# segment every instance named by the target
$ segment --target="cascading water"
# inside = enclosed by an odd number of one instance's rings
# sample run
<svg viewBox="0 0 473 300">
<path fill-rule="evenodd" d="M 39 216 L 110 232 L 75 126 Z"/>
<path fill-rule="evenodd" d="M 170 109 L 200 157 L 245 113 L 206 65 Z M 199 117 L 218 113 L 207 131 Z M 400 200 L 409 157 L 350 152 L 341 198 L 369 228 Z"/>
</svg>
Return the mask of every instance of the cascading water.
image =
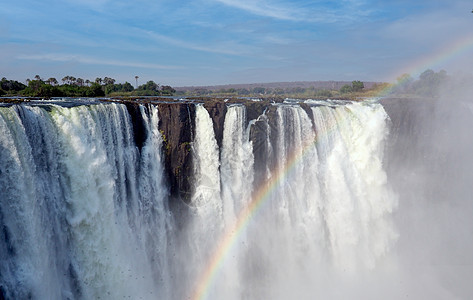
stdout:
<svg viewBox="0 0 473 300">
<path fill-rule="evenodd" d="M 225 214 L 225 224 L 235 223 L 236 213 L 242 210 L 243 207 L 247 205 L 251 196 L 253 180 L 253 151 L 252 144 L 249 139 L 249 128 L 246 128 L 246 111 L 243 105 L 229 107 L 225 119 L 221 155 L 221 173 L 223 209 Z"/>
<path fill-rule="evenodd" d="M 383 142 L 387 132 L 385 123 L 387 117 L 381 106 L 370 107 L 359 104 L 351 104 L 333 109 L 326 107 L 312 108 L 320 142 L 317 147 L 320 158 L 319 178 L 323 185 L 323 212 L 328 233 L 333 263 L 341 269 L 355 271 L 360 264 L 365 267 L 374 267 L 377 258 L 383 255 L 389 249 L 392 242 L 396 240 L 396 234 L 388 217 L 396 207 L 396 199 L 387 188 L 386 174 L 382 168 Z"/>
<path fill-rule="evenodd" d="M 14 299 L 31 298 L 46 299 L 77 298 L 91 299 L 132 297 L 137 298 L 147 298 L 161 290 L 159 284 L 168 274 L 161 274 L 155 270 L 165 271 L 164 262 L 152 259 L 166 247 L 165 231 L 155 230 L 157 226 L 164 228 L 168 213 L 163 201 L 167 189 L 161 181 L 162 173 L 159 157 L 160 137 L 150 133 L 141 157 L 134 143 L 129 116 L 123 105 L 110 104 L 106 105 L 81 106 L 70 108 L 51 106 L 47 109 L 38 107 L 17 106 L 0 109 L 1 143 L 1 217 L 2 225 L 0 281 L 5 298 Z M 152 113 L 147 126 L 151 132 L 157 126 L 155 117 Z"/>
<path fill-rule="evenodd" d="M 0 225 L 0 287 L 4 298 L 65 299 L 182 299 L 195 296 L 199 285 L 203 295 L 210 299 L 307 299 L 347 296 L 337 293 L 337 285 L 352 282 L 358 273 L 374 271 L 388 254 L 398 235 L 391 219 L 398 201 L 389 188 L 382 165 L 388 118 L 380 104 L 358 103 L 305 107 L 295 104 L 270 105 L 257 119 L 248 120 L 246 105 L 227 105 L 220 149 L 211 117 L 203 104 L 195 105 L 195 129 L 192 146 L 193 167 L 190 203 L 180 202 L 179 209 L 173 211 L 170 194 L 164 174 L 163 135 L 160 131 L 159 106 L 141 105 L 139 109 L 145 132 L 145 142 L 138 148 L 131 116 L 124 105 L 111 103 L 67 107 L 50 105 L 0 107 Z M 251 134 L 256 125 L 261 129 L 259 139 Z M 240 213 L 249 207 L 255 207 L 246 214 Z"/>
</svg>

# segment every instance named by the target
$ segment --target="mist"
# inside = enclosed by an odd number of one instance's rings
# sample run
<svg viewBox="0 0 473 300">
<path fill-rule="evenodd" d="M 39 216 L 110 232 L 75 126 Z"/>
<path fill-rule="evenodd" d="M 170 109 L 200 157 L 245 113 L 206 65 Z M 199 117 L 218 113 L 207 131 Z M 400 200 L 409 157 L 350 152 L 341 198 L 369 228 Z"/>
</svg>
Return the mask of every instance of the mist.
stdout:
<svg viewBox="0 0 473 300">
<path fill-rule="evenodd" d="M 452 77 L 436 86 L 431 86 L 429 90 L 437 90 L 435 97 L 414 99 L 393 98 L 381 100 L 391 119 L 391 127 L 388 147 L 386 153 L 386 166 L 390 184 L 399 198 L 399 207 L 394 217 L 399 236 L 394 252 L 398 259 L 399 274 L 404 282 L 401 286 L 406 298 L 453 299 L 471 299 L 473 292 L 470 277 L 473 272 L 473 195 L 472 191 L 473 173 L 473 141 L 471 132 L 473 127 L 473 84 L 472 76 L 463 76 Z"/>
</svg>

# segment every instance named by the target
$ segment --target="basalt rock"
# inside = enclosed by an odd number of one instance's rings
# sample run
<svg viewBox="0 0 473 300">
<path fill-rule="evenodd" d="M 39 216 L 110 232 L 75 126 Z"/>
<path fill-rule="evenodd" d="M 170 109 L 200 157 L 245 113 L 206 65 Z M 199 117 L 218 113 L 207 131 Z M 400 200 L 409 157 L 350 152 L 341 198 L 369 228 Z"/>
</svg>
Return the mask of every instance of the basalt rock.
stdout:
<svg viewBox="0 0 473 300">
<path fill-rule="evenodd" d="M 215 99 L 213 100 L 208 100 L 204 102 L 204 106 L 207 110 L 213 122 L 213 126 L 217 143 L 220 148 L 222 145 L 223 133 L 225 117 L 227 111 L 227 107 L 225 102 L 219 99 Z"/>
<path fill-rule="evenodd" d="M 163 140 L 163 146 L 165 173 L 169 186 L 172 199 L 180 199 L 187 203 L 190 203 L 193 188 L 192 184 L 193 168 L 192 144 L 195 133 L 195 122 L 196 104 L 201 102 L 207 110 L 212 120 L 215 136 L 218 146 L 222 147 L 224 124 L 228 105 L 244 105 L 246 109 L 246 126 L 252 123 L 249 134 L 253 147 L 255 178 L 254 178 L 256 186 L 266 181 L 270 170 L 276 168 L 277 149 L 275 147 L 279 129 L 277 125 L 277 107 L 271 104 L 282 101 L 268 100 L 258 101 L 239 99 L 192 99 L 192 101 L 171 101 L 155 102 L 150 105 L 157 105 L 159 113 L 159 127 Z M 146 139 L 146 131 L 138 103 L 126 102 L 126 106 L 131 116 L 136 146 L 141 149 Z M 308 115 L 313 125 L 313 116 L 310 107 L 304 103 L 300 105 Z"/>
<path fill-rule="evenodd" d="M 133 136 L 135 140 L 135 145 L 141 150 L 145 142 L 147 137 L 146 135 L 146 131 L 144 122 L 139 106 L 139 104 L 131 102 L 124 102 L 128 112 L 131 117 L 133 128 Z"/>
<path fill-rule="evenodd" d="M 195 106 L 191 103 L 157 103 L 159 110 L 159 127 L 163 140 L 165 172 L 170 185 L 170 193 L 173 198 L 179 198 L 186 202 L 189 202 L 192 188 L 191 183 L 191 178 L 193 170 L 192 164 L 191 145 L 194 136 L 195 120 Z"/>
</svg>

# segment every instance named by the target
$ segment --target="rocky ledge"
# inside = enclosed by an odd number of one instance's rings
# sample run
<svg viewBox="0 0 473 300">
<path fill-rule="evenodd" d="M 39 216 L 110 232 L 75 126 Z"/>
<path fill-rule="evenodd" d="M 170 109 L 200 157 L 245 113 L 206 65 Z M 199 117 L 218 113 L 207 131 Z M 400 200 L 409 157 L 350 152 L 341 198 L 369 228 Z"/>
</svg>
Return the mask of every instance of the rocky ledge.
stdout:
<svg viewBox="0 0 473 300">
<path fill-rule="evenodd" d="M 254 147 L 255 163 L 262 162 L 266 160 L 258 157 L 267 153 L 266 137 L 269 133 L 267 123 L 257 118 L 264 114 L 271 120 L 275 119 L 272 115 L 276 114 L 276 109 L 271 103 L 283 101 L 279 99 L 271 99 L 260 101 L 256 101 L 240 99 L 219 99 L 197 98 L 184 101 L 177 101 L 165 98 L 149 98 L 145 100 L 135 99 L 113 99 L 112 101 L 125 104 L 132 120 L 136 146 L 141 149 L 146 139 L 146 132 L 139 105 L 154 105 L 158 107 L 159 115 L 159 129 L 162 135 L 164 160 L 166 178 L 170 187 L 171 199 L 180 199 L 189 204 L 192 191 L 193 160 L 191 144 L 194 137 L 196 104 L 201 103 L 207 110 L 212 119 L 216 140 L 219 147 L 222 145 L 224 122 L 228 104 L 242 104 L 246 106 L 246 120 L 247 126 L 252 119 L 255 123 L 250 132 L 250 138 L 253 142 Z M 260 181 L 266 175 L 257 173 L 255 180 Z M 254 169 L 259 170 L 265 169 L 256 165 Z M 275 124 L 270 124 L 270 127 L 275 127 Z"/>
</svg>

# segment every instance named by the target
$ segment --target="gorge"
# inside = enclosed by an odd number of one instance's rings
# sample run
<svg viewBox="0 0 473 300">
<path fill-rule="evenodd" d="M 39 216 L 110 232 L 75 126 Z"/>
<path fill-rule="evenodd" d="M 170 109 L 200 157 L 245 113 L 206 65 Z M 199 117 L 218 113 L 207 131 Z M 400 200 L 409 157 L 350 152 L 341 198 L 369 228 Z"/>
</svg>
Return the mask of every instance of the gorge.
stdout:
<svg viewBox="0 0 473 300">
<path fill-rule="evenodd" d="M 461 101 L 455 108 L 434 102 L 414 102 L 401 99 L 368 100 L 359 102 L 330 100 L 287 100 L 278 102 L 256 99 L 234 100 L 195 100 L 131 102 L 62 99 L 0 106 L 0 299 L 345 299 L 349 297 L 369 299 L 398 299 L 402 297 L 463 298 L 472 292 L 466 278 L 472 267 L 469 212 L 472 207 L 467 181 L 471 178 L 469 152 L 473 148 L 467 133 L 455 128 L 472 126 L 472 105 Z M 457 142 L 454 152 L 449 144 L 452 138 Z"/>
</svg>

